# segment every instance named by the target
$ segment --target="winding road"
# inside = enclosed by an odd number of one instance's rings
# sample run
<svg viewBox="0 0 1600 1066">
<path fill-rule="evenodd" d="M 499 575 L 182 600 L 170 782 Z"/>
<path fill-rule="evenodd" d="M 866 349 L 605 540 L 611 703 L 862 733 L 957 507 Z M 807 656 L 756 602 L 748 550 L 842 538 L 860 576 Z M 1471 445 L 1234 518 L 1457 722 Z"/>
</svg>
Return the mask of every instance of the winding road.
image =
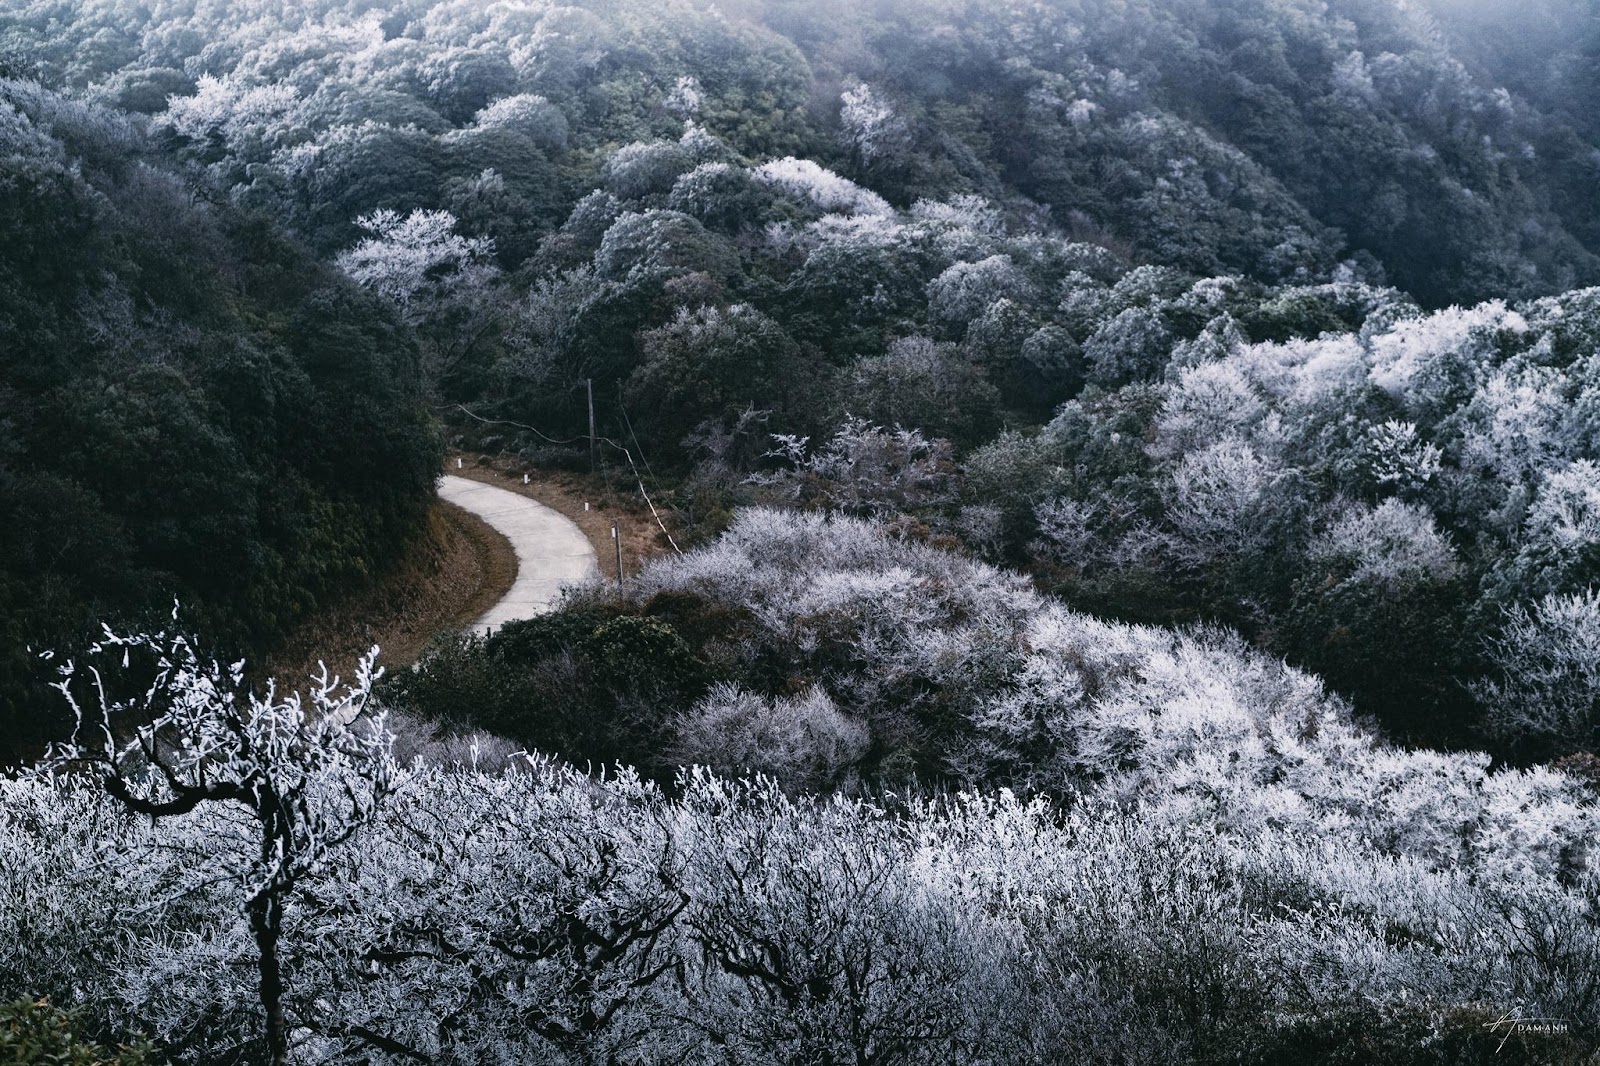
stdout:
<svg viewBox="0 0 1600 1066">
<path fill-rule="evenodd" d="M 505 596 L 474 623 L 473 631 L 482 635 L 507 622 L 532 617 L 554 609 L 562 586 L 581 583 L 600 577 L 596 555 L 589 540 L 576 524 L 551 508 L 518 493 L 467 478 L 449 475 L 440 478 L 438 493 L 441 499 L 476 514 L 510 541 L 518 563 L 515 581 Z"/>
</svg>

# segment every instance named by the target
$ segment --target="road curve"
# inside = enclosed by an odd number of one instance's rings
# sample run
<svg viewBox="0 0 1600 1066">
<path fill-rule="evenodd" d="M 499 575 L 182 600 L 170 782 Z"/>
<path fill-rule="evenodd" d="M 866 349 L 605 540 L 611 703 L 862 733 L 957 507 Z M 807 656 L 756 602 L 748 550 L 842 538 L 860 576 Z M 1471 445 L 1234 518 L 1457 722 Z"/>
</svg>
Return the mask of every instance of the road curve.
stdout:
<svg viewBox="0 0 1600 1066">
<path fill-rule="evenodd" d="M 553 610 L 562 586 L 596 579 L 600 576 L 595 551 L 580 527 L 554 510 L 530 498 L 496 486 L 458 476 L 443 475 L 437 488 L 440 498 L 476 514 L 510 541 L 517 560 L 517 575 L 509 592 L 474 623 L 473 632 L 486 633 L 509 621 L 532 617 Z"/>
</svg>

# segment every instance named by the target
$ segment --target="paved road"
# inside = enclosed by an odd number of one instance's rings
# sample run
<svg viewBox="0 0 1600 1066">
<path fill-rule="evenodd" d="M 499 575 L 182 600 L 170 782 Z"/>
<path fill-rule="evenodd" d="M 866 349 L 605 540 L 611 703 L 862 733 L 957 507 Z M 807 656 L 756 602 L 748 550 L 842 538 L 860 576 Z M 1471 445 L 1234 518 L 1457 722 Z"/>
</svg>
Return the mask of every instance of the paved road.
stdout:
<svg viewBox="0 0 1600 1066">
<path fill-rule="evenodd" d="M 509 540 L 517 557 L 517 576 L 509 592 L 474 624 L 474 632 L 487 633 L 505 622 L 532 617 L 553 609 L 562 586 L 591 580 L 599 576 L 596 555 L 587 537 L 574 523 L 551 508 L 518 493 L 470 479 L 445 474 L 439 481 L 438 495 L 444 500 L 475 513 Z"/>
</svg>

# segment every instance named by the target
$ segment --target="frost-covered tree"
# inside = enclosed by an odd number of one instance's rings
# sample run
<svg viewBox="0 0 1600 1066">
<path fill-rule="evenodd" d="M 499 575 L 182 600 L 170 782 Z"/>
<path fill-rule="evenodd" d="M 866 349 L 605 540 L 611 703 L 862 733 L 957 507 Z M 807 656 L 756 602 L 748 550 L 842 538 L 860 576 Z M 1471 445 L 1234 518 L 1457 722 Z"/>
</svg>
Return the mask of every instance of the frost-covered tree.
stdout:
<svg viewBox="0 0 1600 1066">
<path fill-rule="evenodd" d="M 777 474 L 753 475 L 751 480 L 796 501 L 836 508 L 847 514 L 887 517 L 938 504 L 950 498 L 951 450 L 947 441 L 928 439 L 917 430 L 898 427 L 890 430 L 855 417 L 847 418 L 823 447 L 808 451 L 808 438 L 775 434 L 773 456 L 791 464 L 789 469 Z"/>
<path fill-rule="evenodd" d="M 568 123 L 562 111 L 544 97 L 530 94 L 518 94 L 497 99 L 476 114 L 474 124 L 483 129 L 508 129 L 522 134 L 539 147 L 548 150 L 559 150 L 566 147 L 569 135 Z"/>
<path fill-rule="evenodd" d="M 760 197 L 749 171 L 744 168 L 722 162 L 710 162 L 701 164 L 679 177 L 673 184 L 667 202 L 670 209 L 691 215 L 709 226 L 735 228 L 750 221 L 757 213 Z"/>
<path fill-rule="evenodd" d="M 1262 555 L 1284 532 L 1284 524 L 1292 515 L 1292 493 L 1282 486 L 1295 475 L 1237 438 L 1226 438 L 1210 446 L 1185 455 L 1172 474 L 1171 502 L 1167 515 L 1175 530 L 1181 555 L 1193 565 L 1202 565 L 1219 558 L 1243 559 Z"/>
<path fill-rule="evenodd" d="M 1415 424 L 1391 419 L 1368 432 L 1368 458 L 1372 477 L 1379 486 L 1399 492 L 1418 492 L 1437 477 L 1441 470 L 1441 452 L 1438 447 L 1420 438 Z"/>
<path fill-rule="evenodd" d="M 1326 533 L 1312 543 L 1308 553 L 1313 560 L 1336 567 L 1345 580 L 1370 584 L 1392 590 L 1409 580 L 1440 582 L 1448 581 L 1459 572 L 1455 554 L 1447 538 L 1438 531 L 1432 514 L 1421 507 L 1389 498 L 1375 508 L 1355 507 L 1330 524 Z"/>
<path fill-rule="evenodd" d="M 391 210 L 382 210 L 358 218 L 357 223 L 369 236 L 339 256 L 338 265 L 356 281 L 393 301 L 414 324 L 422 321 L 443 302 L 483 287 L 495 274 L 489 262 L 493 249 L 491 241 L 456 234 L 457 218 L 444 211 L 416 211 L 405 217 Z"/>
<path fill-rule="evenodd" d="M 754 171 L 755 180 L 776 188 L 802 202 L 826 212 L 865 215 L 892 215 L 893 209 L 882 197 L 824 168 L 810 160 L 788 157 L 763 164 Z"/>
<path fill-rule="evenodd" d="M 737 256 L 725 240 L 708 232 L 696 219 L 675 210 L 651 210 L 643 212 L 626 212 L 617 217 L 605 231 L 593 258 L 596 273 L 603 279 L 623 282 L 635 289 L 670 278 L 699 273 L 712 282 L 736 275 L 739 269 Z M 704 301 L 693 301 L 692 307 Z"/>
<path fill-rule="evenodd" d="M 928 287 L 930 316 L 939 322 L 960 324 L 970 322 L 999 299 L 1025 300 L 1031 288 L 1007 255 L 995 255 L 976 262 L 962 262 L 952 265 L 931 282 Z"/>
<path fill-rule="evenodd" d="M 684 917 L 688 932 L 715 970 L 703 1022 L 742 1059 L 881 1066 L 948 1061 L 963 1023 L 959 1000 L 964 928 L 954 914 L 925 892 L 890 823 L 853 804 L 786 800 L 767 782 L 730 786 L 704 779 L 690 799 L 697 823 L 690 863 L 699 890 Z"/>
<path fill-rule="evenodd" d="M 1515 556 L 1505 560 L 1501 569 L 1502 579 L 1513 587 L 1537 594 L 1571 591 L 1589 586 L 1600 573 L 1600 464 L 1588 459 L 1580 459 L 1544 473 L 1520 531 Z"/>
<path fill-rule="evenodd" d="M 932 437 L 948 439 L 962 445 L 985 440 L 998 422 L 996 410 L 998 395 L 981 370 L 962 358 L 953 345 L 936 343 L 926 337 L 905 337 L 892 340 L 885 355 L 861 359 L 850 374 L 847 388 L 851 406 L 858 415 L 881 425 L 899 425 L 920 430 Z"/>
<path fill-rule="evenodd" d="M 698 79 L 691 75 L 684 75 L 679 77 L 665 99 L 663 105 L 669 111 L 682 118 L 689 119 L 700 112 L 704 99 L 704 92 Z"/>
<path fill-rule="evenodd" d="M 672 322 L 641 337 L 642 362 L 627 382 L 625 393 L 644 438 L 672 447 L 703 422 L 729 417 L 750 406 L 773 413 L 776 428 L 804 427 L 811 421 L 817 405 L 814 393 L 821 375 L 820 369 L 775 321 L 745 303 L 723 309 L 704 305 L 695 311 L 682 310 Z"/>
<path fill-rule="evenodd" d="M 844 140 L 866 166 L 891 168 L 902 162 L 911 142 L 911 129 L 881 92 L 864 83 L 845 91 L 841 98 L 840 118 Z"/>
<path fill-rule="evenodd" d="M 486 774 L 470 763 L 421 769 L 359 853 L 349 852 L 319 885 L 317 902 L 336 930 L 333 943 L 306 976 L 345 991 L 329 1008 L 328 1051 L 465 1064 L 499 1057 L 598 1064 L 635 1059 L 649 1048 L 674 1044 L 668 986 L 686 964 L 674 927 L 689 901 L 682 853 L 665 796 L 626 770 L 599 781 L 548 760 L 524 757 L 500 774 Z"/>
<path fill-rule="evenodd" d="M 1490 728 L 1504 740 L 1562 754 L 1578 751 L 1594 752 L 1600 744 L 1600 593 L 1591 588 L 1582 592 L 1546 595 L 1530 605 L 1519 605 L 1508 612 L 1501 630 L 1489 643 L 1489 659 L 1496 675 L 1477 684 L 1477 693 Z"/>
<path fill-rule="evenodd" d="M 638 142 L 621 147 L 606 160 L 602 171 L 607 189 L 624 201 L 641 199 L 652 194 L 663 194 L 669 191 L 677 178 L 692 169 L 696 162 L 678 142 L 664 141 Z"/>
<path fill-rule="evenodd" d="M 153 819 L 178 818 L 205 808 L 241 812 L 247 825 L 243 834 L 220 833 L 200 856 L 201 877 L 236 881 L 257 954 L 258 991 L 267 1056 L 275 1066 L 287 1063 L 298 1020 L 287 1007 L 289 968 L 283 956 L 286 914 L 318 871 L 371 822 L 400 779 L 382 717 L 364 717 L 374 680 L 376 647 L 360 661 L 354 680 L 346 687 L 324 669 L 304 697 L 298 690 L 282 693 L 270 681 L 262 694 L 246 683 L 241 662 L 226 666 L 202 658 L 192 638 L 166 633 L 119 635 L 107 629 L 81 662 L 69 659 L 60 669 L 59 687 L 76 721 L 70 739 L 49 752 L 48 767 L 88 775 L 128 811 Z"/>
<path fill-rule="evenodd" d="M 356 223 L 369 235 L 337 258 L 338 265 L 357 283 L 372 289 L 393 302 L 423 340 L 427 379 L 433 388 L 440 389 L 482 351 L 499 326 L 495 284 L 499 271 L 493 260 L 493 239 L 459 235 L 455 216 L 445 211 L 415 211 L 404 217 L 394 211 L 382 210 L 360 217 Z"/>
<path fill-rule="evenodd" d="M 1153 377 L 1166 362 L 1172 339 L 1159 314 L 1148 307 L 1129 307 L 1101 324 L 1084 342 L 1083 351 L 1090 381 L 1104 385 L 1118 385 L 1129 381 Z"/>
</svg>

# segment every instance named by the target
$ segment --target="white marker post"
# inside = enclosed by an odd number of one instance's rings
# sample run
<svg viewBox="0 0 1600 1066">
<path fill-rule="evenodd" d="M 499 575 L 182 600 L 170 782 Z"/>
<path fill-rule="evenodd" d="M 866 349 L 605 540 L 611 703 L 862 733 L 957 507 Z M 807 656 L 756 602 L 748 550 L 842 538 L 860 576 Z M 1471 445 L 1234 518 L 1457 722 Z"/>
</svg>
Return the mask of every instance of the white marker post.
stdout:
<svg viewBox="0 0 1600 1066">
<path fill-rule="evenodd" d="M 523 477 L 523 483 L 526 487 L 530 482 L 530 479 L 528 474 L 524 472 Z"/>
<path fill-rule="evenodd" d="M 613 522 L 611 526 L 611 534 L 614 542 L 616 557 L 617 580 L 620 587 L 623 583 L 622 558 L 620 548 L 620 541 L 617 522 Z"/>
<path fill-rule="evenodd" d="M 461 457 L 457 457 L 457 466 L 458 470 L 463 468 L 463 461 Z"/>
</svg>

